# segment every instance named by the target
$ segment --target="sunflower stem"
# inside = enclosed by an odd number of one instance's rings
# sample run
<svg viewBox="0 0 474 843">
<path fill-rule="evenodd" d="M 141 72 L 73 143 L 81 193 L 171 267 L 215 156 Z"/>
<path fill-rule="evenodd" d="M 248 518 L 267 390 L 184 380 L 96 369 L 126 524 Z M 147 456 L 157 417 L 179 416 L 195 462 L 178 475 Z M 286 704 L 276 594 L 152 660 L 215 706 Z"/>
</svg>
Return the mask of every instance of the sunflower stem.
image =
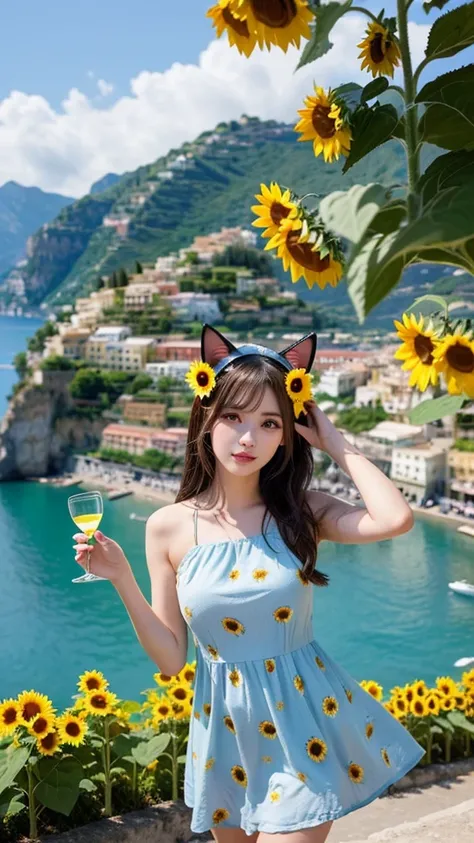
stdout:
<svg viewBox="0 0 474 843">
<path fill-rule="evenodd" d="M 363 14 L 370 18 L 370 19 L 375 22 L 379 22 L 376 16 L 369 10 L 363 7 L 356 6 L 352 6 L 347 10 L 350 12 L 358 12 Z"/>
<path fill-rule="evenodd" d="M 31 839 L 35 839 L 38 837 L 37 828 L 37 820 L 35 799 L 34 790 L 34 779 L 30 763 L 26 764 L 28 779 L 28 796 L 29 818 L 29 835 Z"/>
<path fill-rule="evenodd" d="M 170 731 L 172 740 L 171 742 L 172 750 L 172 800 L 175 801 L 178 799 L 178 774 L 177 751 L 177 736 L 174 729 Z"/>
<path fill-rule="evenodd" d="M 106 716 L 104 724 L 105 737 L 104 758 L 105 792 L 105 815 L 108 817 L 112 816 L 112 790 L 110 770 L 110 762 L 111 756 L 110 747 L 109 724 Z"/>
<path fill-rule="evenodd" d="M 409 223 L 416 218 L 418 211 L 418 197 L 416 191 L 419 178 L 419 159 L 418 136 L 418 110 L 415 103 L 416 89 L 412 66 L 408 35 L 408 25 L 407 8 L 404 0 L 397 0 L 397 24 L 404 79 L 405 117 L 406 129 L 408 184 L 407 209 Z"/>
</svg>

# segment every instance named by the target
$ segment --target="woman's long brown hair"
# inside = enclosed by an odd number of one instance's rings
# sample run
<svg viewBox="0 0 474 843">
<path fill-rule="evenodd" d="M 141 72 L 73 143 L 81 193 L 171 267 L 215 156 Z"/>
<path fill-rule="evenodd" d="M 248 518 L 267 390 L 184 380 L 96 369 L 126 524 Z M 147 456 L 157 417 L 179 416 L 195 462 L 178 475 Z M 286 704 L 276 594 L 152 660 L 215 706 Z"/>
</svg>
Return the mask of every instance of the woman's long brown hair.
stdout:
<svg viewBox="0 0 474 843">
<path fill-rule="evenodd" d="M 211 445 L 211 430 L 225 408 L 252 412 L 260 405 L 266 386 L 272 389 L 277 399 L 283 422 L 284 444 L 261 470 L 259 480 L 260 490 L 266 509 L 262 524 L 262 533 L 266 518 L 273 516 L 285 543 L 303 564 L 302 575 L 315 585 L 326 586 L 329 582 L 328 576 L 316 570 L 317 548 L 317 523 L 306 498 L 313 471 L 313 459 L 310 444 L 295 431 L 293 405 L 285 389 L 283 369 L 268 359 L 260 355 L 241 361 L 236 361 L 219 376 L 211 396 L 202 400 L 197 396 L 192 406 L 182 480 L 175 502 L 181 502 L 204 495 L 208 507 L 215 505 L 218 491 L 213 484 L 216 472 L 216 461 Z M 299 419 L 304 424 L 306 419 Z"/>
</svg>

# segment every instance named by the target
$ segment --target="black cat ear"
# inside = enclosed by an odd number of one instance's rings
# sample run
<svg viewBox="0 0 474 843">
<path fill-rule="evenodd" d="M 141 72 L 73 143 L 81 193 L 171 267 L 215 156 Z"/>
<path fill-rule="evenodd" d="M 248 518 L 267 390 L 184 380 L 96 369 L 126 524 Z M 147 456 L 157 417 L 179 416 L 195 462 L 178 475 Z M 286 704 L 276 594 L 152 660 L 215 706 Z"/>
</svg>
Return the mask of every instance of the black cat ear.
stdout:
<svg viewBox="0 0 474 843">
<path fill-rule="evenodd" d="M 201 337 L 201 359 L 205 362 L 212 366 L 237 349 L 231 341 L 226 338 L 218 331 L 207 323 L 203 325 Z"/>
<path fill-rule="evenodd" d="M 292 364 L 293 368 L 303 368 L 308 372 L 311 370 L 314 360 L 317 344 L 317 337 L 316 333 L 312 332 L 278 353 L 283 356 Z"/>
</svg>

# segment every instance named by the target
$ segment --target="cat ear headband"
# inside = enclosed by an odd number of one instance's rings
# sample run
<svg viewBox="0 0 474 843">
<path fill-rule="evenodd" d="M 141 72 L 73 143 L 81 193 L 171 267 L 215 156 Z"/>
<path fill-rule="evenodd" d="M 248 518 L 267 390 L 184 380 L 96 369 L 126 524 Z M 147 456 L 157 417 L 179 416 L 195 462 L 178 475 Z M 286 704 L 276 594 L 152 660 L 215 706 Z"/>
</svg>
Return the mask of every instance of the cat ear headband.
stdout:
<svg viewBox="0 0 474 843">
<path fill-rule="evenodd" d="M 217 377 L 235 361 L 248 357 L 263 356 L 278 364 L 286 372 L 285 383 L 286 391 L 293 403 L 295 418 L 302 412 L 307 413 L 303 403 L 312 399 L 312 376 L 310 372 L 316 352 L 317 338 L 314 332 L 309 333 L 296 342 L 279 352 L 258 344 L 247 344 L 237 347 L 212 326 L 204 323 L 201 336 L 201 360 L 193 362 L 185 378 L 195 395 L 201 398 L 208 397 L 215 387 Z"/>
</svg>

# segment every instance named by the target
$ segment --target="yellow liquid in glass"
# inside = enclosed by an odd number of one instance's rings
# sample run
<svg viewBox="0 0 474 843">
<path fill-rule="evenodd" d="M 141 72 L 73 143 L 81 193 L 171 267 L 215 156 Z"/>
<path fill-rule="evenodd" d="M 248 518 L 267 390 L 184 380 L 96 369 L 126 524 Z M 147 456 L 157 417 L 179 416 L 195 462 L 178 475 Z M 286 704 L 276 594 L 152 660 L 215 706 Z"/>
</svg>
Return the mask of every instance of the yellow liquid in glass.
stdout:
<svg viewBox="0 0 474 843">
<path fill-rule="evenodd" d="M 91 513 L 89 514 L 79 515 L 74 517 L 73 520 L 77 527 L 90 538 L 98 528 L 102 517 L 102 513 Z"/>
</svg>

